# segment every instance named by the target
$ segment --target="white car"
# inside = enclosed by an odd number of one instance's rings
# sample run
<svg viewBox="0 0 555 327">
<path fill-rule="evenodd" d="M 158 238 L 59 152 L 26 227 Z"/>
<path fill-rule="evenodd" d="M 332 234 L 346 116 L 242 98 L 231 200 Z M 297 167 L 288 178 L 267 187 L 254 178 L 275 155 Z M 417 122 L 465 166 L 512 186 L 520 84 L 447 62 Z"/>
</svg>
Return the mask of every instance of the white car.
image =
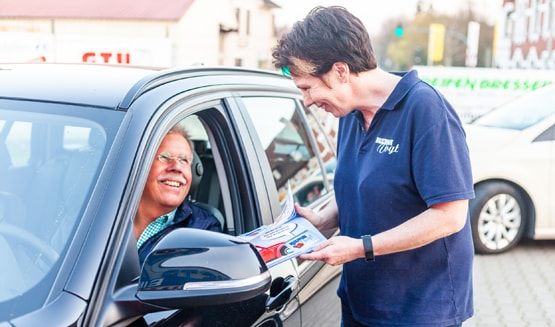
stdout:
<svg viewBox="0 0 555 327">
<path fill-rule="evenodd" d="M 536 239 L 555 239 L 555 84 L 525 95 L 488 113 L 469 125 L 465 125 L 471 158 L 476 198 L 470 201 L 470 212 L 475 249 L 477 253 L 501 253 L 513 247 L 524 236 Z"/>
</svg>

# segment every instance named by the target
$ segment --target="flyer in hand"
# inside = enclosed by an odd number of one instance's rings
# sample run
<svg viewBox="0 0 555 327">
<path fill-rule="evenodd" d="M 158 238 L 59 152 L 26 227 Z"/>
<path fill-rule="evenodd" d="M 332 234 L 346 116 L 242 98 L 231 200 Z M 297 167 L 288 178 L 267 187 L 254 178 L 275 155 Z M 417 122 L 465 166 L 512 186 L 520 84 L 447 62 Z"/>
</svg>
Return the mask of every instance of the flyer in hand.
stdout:
<svg viewBox="0 0 555 327">
<path fill-rule="evenodd" d="M 283 205 L 283 209 L 280 215 L 273 224 L 260 227 L 239 237 L 249 242 L 255 246 L 269 268 L 289 259 L 311 251 L 315 247 L 326 239 L 310 222 L 296 213 L 294 209 L 294 201 L 291 191 L 289 190 L 287 199 Z"/>
</svg>

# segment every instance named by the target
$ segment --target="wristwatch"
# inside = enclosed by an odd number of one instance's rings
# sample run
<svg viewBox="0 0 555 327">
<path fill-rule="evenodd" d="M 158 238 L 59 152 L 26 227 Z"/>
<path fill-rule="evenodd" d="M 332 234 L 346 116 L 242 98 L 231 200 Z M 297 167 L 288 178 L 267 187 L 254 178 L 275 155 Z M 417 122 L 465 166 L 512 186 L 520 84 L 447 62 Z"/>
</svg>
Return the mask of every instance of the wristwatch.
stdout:
<svg viewBox="0 0 555 327">
<path fill-rule="evenodd" d="M 373 261 L 375 260 L 372 242 L 371 235 L 363 235 L 361 238 L 363 242 L 363 244 L 365 255 L 365 260 L 368 261 Z"/>
</svg>

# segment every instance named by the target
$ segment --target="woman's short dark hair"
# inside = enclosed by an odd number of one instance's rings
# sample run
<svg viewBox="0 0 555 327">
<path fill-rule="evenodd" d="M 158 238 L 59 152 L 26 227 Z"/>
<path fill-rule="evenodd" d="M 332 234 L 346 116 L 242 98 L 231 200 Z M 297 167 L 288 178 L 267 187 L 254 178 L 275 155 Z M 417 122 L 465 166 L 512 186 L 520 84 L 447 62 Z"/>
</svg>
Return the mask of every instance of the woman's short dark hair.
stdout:
<svg viewBox="0 0 555 327">
<path fill-rule="evenodd" d="M 362 22 L 344 8 L 337 6 L 323 7 L 319 6 L 312 9 L 305 19 L 297 22 L 293 26 L 291 31 L 281 37 L 273 51 L 274 65 L 278 68 L 288 67 L 293 69 L 292 73 L 295 74 L 295 59 L 300 59 L 314 66 L 310 74 L 316 76 L 320 76 L 328 72 L 335 62 L 343 62 L 347 64 L 352 72 L 356 73 L 371 70 L 377 67 L 376 60 L 368 33 Z"/>
</svg>

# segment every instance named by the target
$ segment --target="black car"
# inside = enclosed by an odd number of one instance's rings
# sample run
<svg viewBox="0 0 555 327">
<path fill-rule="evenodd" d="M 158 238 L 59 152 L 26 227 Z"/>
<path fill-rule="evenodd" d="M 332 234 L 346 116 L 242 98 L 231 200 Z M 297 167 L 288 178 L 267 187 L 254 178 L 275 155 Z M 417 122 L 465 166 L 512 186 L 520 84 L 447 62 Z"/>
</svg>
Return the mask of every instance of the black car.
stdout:
<svg viewBox="0 0 555 327">
<path fill-rule="evenodd" d="M 0 64 L 0 322 L 0 326 L 109 326 L 146 325 L 265 326 L 338 325 L 338 301 L 334 293 L 340 269 L 318 263 L 291 259 L 269 270 L 254 247 L 236 236 L 272 222 L 280 213 L 288 184 L 294 191 L 308 178 L 321 177 L 323 188 L 310 204 L 315 210 L 324 207 L 334 195 L 326 164 L 335 160 L 333 146 L 317 114 L 303 107 L 300 96 L 290 79 L 271 72 L 230 68 L 199 68 L 160 71 L 138 68 L 91 65 L 23 64 Z M 176 123 L 182 124 L 191 134 L 199 164 L 193 167 L 200 180 L 191 193 L 191 199 L 211 210 L 220 220 L 224 234 L 192 229 L 177 229 L 160 241 L 140 268 L 133 230 L 133 220 L 154 155 L 165 133 Z"/>
</svg>

